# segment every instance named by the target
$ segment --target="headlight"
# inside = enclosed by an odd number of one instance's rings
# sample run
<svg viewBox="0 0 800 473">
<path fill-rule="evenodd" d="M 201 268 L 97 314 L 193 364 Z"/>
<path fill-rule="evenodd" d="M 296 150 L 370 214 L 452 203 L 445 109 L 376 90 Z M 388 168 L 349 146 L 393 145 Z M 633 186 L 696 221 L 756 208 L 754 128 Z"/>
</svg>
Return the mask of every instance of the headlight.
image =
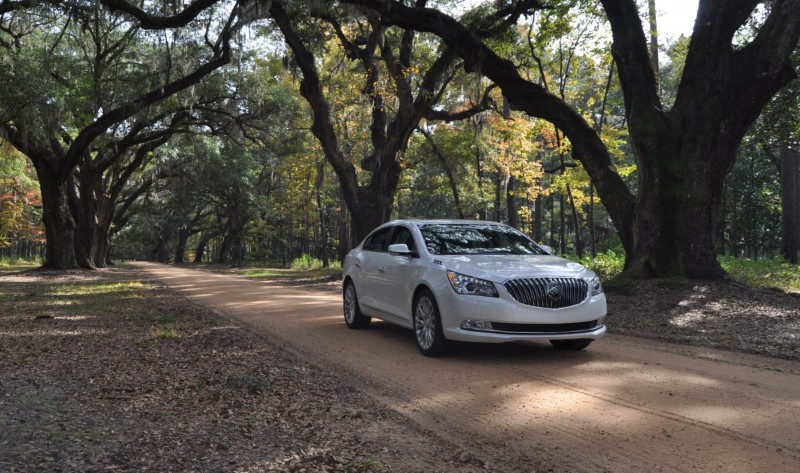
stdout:
<svg viewBox="0 0 800 473">
<path fill-rule="evenodd" d="M 594 296 L 598 295 L 604 292 L 602 285 L 599 278 L 595 277 L 590 281 L 589 285 L 591 289 L 591 295 Z"/>
<path fill-rule="evenodd" d="M 498 297 L 498 294 L 493 283 L 489 281 L 468 276 L 450 271 L 447 271 L 447 275 L 450 283 L 454 290 L 459 294 L 464 294 L 485 296 L 492 297 Z"/>
</svg>

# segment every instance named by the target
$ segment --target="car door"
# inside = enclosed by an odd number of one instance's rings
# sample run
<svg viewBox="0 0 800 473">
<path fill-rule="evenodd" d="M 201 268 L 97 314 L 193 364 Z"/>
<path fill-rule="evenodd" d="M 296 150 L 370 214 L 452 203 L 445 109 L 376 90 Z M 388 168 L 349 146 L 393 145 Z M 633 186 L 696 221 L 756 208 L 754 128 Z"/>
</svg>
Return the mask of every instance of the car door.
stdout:
<svg viewBox="0 0 800 473">
<path fill-rule="evenodd" d="M 418 280 L 417 274 L 420 262 L 419 257 L 404 255 L 392 255 L 387 252 L 381 256 L 382 267 L 378 272 L 378 285 L 384 298 L 384 310 L 390 315 L 406 324 L 411 324 L 411 299 Z M 412 252 L 417 252 L 417 246 L 410 228 L 405 225 L 396 225 L 389 244 L 405 243 Z"/>
<path fill-rule="evenodd" d="M 357 287 L 358 295 L 361 304 L 370 310 L 385 313 L 385 302 L 383 274 L 388 247 L 392 234 L 393 226 L 387 226 L 377 230 L 366 239 L 362 251 L 359 271 L 361 275 L 360 280 L 360 287 Z"/>
</svg>

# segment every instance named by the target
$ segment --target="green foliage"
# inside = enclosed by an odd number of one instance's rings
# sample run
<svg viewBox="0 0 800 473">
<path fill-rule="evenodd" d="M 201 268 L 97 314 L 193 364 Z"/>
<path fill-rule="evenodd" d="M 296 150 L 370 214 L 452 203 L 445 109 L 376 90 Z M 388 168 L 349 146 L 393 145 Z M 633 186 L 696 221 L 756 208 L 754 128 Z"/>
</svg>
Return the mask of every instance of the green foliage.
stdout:
<svg viewBox="0 0 800 473">
<path fill-rule="evenodd" d="M 377 472 L 383 472 L 384 470 L 382 466 L 379 461 L 371 458 L 359 457 L 353 459 L 345 466 L 346 470 L 358 473 Z"/>
<path fill-rule="evenodd" d="M 287 281 L 291 281 L 315 279 L 323 280 L 341 276 L 341 263 L 337 261 L 331 261 L 328 268 L 322 268 L 310 270 L 308 269 L 290 269 L 279 267 L 252 268 L 233 270 L 226 269 L 224 272 L 233 271 L 243 276 L 253 278 L 276 279 Z"/>
<path fill-rule="evenodd" d="M 0 139 L 0 247 L 8 248 L 19 240 L 36 241 L 41 241 L 44 232 L 41 222 L 41 201 L 34 172 L 27 159 L 6 142 Z"/>
<path fill-rule="evenodd" d="M 732 277 L 746 285 L 765 288 L 777 288 L 789 292 L 800 292 L 800 266 L 787 263 L 781 258 L 761 259 L 736 258 L 729 256 L 724 256 L 719 258 L 721 265 Z"/>
<path fill-rule="evenodd" d="M 800 292 L 800 266 L 787 263 L 780 257 L 770 259 L 762 258 L 758 259 L 738 258 L 730 256 L 720 256 L 719 261 L 723 268 L 735 279 L 749 286 L 765 288 L 777 288 L 789 292 Z M 622 271 L 625 258 L 623 253 L 611 250 L 599 254 L 594 258 L 588 256 L 578 260 L 581 264 L 594 271 L 605 281 L 611 280 Z"/>
<path fill-rule="evenodd" d="M 151 329 L 150 333 L 153 338 L 169 340 L 176 341 L 180 339 L 180 335 L 176 327 L 172 326 L 159 326 Z"/>
<path fill-rule="evenodd" d="M 596 272 L 603 281 L 607 281 L 618 275 L 624 267 L 625 257 L 623 252 L 616 252 L 613 250 L 609 250 L 603 253 L 599 253 L 594 258 L 588 255 L 578 261 L 588 268 Z"/>
<path fill-rule="evenodd" d="M 319 259 L 315 257 L 311 256 L 307 254 L 304 254 L 299 257 L 294 259 L 291 264 L 291 269 L 302 270 L 315 270 L 323 268 L 323 262 Z"/>
<path fill-rule="evenodd" d="M 36 258 L 32 260 L 28 260 L 23 258 L 14 257 L 10 258 L 6 257 L 0 257 L 0 267 L 6 268 L 10 267 L 14 267 L 20 269 L 29 269 L 36 266 L 40 266 L 42 262 L 40 258 Z"/>
</svg>

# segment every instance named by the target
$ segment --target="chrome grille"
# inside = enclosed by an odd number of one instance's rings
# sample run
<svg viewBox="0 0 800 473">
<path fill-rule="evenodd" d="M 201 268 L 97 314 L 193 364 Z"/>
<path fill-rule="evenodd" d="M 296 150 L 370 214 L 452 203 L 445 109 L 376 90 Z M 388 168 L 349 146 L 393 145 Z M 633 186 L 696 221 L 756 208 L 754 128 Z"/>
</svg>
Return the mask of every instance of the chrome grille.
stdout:
<svg viewBox="0 0 800 473">
<path fill-rule="evenodd" d="M 563 308 L 579 304 L 588 297 L 588 284 L 584 279 L 568 278 L 530 278 L 510 280 L 503 284 L 516 301 L 528 305 L 546 308 Z"/>
</svg>

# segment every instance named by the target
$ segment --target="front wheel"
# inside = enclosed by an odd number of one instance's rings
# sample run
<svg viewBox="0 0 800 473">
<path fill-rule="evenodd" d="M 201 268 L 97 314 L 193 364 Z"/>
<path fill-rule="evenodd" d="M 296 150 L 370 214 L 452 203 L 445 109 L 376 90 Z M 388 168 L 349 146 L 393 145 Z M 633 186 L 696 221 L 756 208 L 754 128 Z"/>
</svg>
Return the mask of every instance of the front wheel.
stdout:
<svg viewBox="0 0 800 473">
<path fill-rule="evenodd" d="M 445 355 L 450 349 L 452 345 L 452 341 L 448 340 L 444 337 L 439 310 L 434 297 L 430 291 L 425 290 L 415 299 L 413 314 L 413 326 L 416 340 L 419 350 L 423 355 L 433 357 Z"/>
<path fill-rule="evenodd" d="M 371 321 L 371 318 L 363 315 L 360 309 L 355 289 L 352 282 L 348 281 L 345 285 L 343 293 L 343 309 L 345 321 L 347 326 L 352 329 L 359 329 L 368 327 Z"/>
<path fill-rule="evenodd" d="M 570 351 L 576 351 L 584 349 L 592 343 L 593 339 L 567 339 L 565 340 L 550 340 L 550 342 L 556 349 Z"/>
</svg>

